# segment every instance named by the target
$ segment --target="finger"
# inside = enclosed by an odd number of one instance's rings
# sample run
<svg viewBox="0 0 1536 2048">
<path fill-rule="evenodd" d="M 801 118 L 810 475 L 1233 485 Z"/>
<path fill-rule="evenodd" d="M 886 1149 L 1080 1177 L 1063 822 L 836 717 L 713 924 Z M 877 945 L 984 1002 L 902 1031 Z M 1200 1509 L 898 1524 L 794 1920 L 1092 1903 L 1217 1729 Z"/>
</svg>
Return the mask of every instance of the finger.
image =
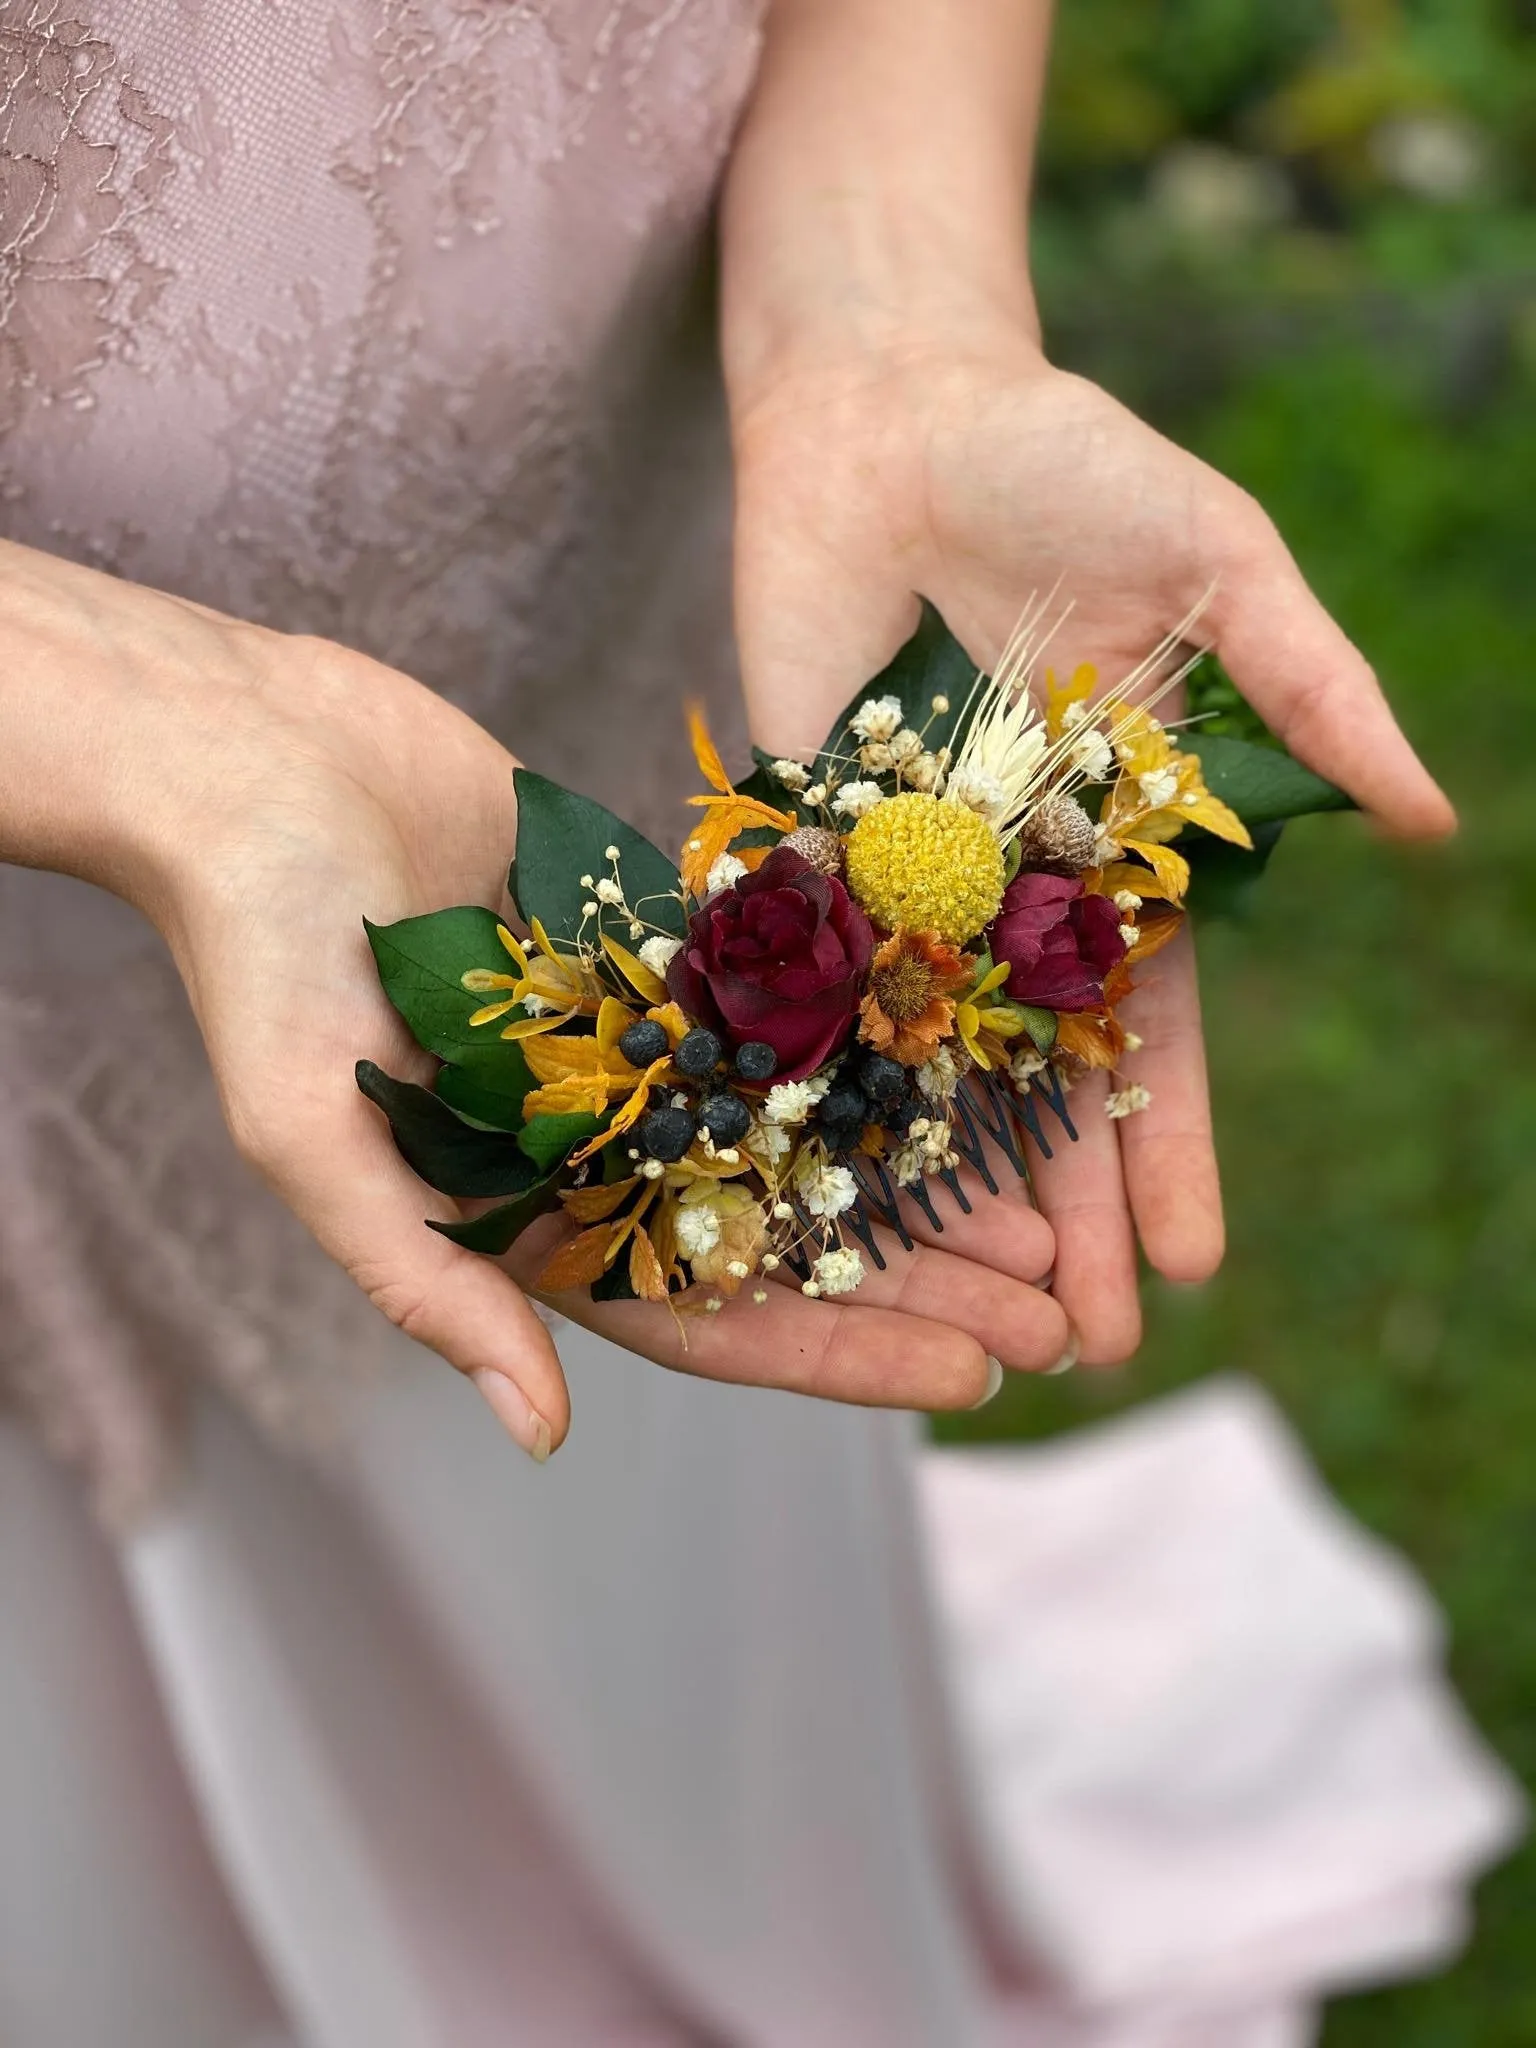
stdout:
<svg viewBox="0 0 1536 2048">
<path fill-rule="evenodd" d="M 921 1243 L 905 1252 L 894 1234 L 879 1228 L 873 1233 L 887 1264 L 883 1271 L 865 1254 L 865 1276 L 857 1292 L 859 1308 L 891 1308 L 919 1321 L 943 1322 L 960 1329 L 1005 1366 L 1022 1371 L 1046 1371 L 1060 1365 L 1073 1343 L 1073 1333 L 1062 1305 L 1052 1295 L 970 1257 Z M 981 1192 L 982 1203 L 994 1199 Z"/>
<path fill-rule="evenodd" d="M 1124 1118 L 1118 1127 L 1126 1190 L 1140 1241 L 1150 1263 L 1171 1281 L 1200 1282 L 1214 1274 L 1225 1250 L 1222 1205 L 1207 1078 L 1194 943 L 1187 923 L 1176 939 L 1138 970 L 1138 987 L 1119 1009 L 1121 1019 L 1143 1042 L 1123 1059 L 1119 1084 L 1140 1083 L 1152 1097 L 1146 1109 Z"/>
<path fill-rule="evenodd" d="M 657 1364 L 704 1378 L 733 1384 L 756 1385 L 857 1405 L 929 1410 L 962 1410 L 976 1405 L 988 1389 L 989 1370 L 984 1347 L 965 1330 L 880 1307 L 804 1297 L 796 1287 L 749 1283 L 715 1313 L 695 1311 L 680 1318 L 666 1304 L 635 1301 L 595 1302 L 575 1291 L 551 1298 L 562 1315 Z M 549 1219 L 524 1233 L 507 1257 L 512 1270 L 530 1279 L 563 1233 L 556 1219 Z"/>
<path fill-rule="evenodd" d="M 1027 1183 L 1019 1178 L 1012 1164 L 998 1152 L 993 1170 L 998 1192 L 992 1193 L 971 1167 L 960 1167 L 957 1177 L 972 1211 L 967 1216 L 942 1185 L 929 1184 L 929 1199 L 940 1221 L 936 1227 L 909 1193 L 899 1197 L 903 1225 L 916 1243 L 939 1249 L 1035 1286 L 1051 1272 L 1055 1258 L 1055 1238 L 1049 1224 L 1033 1203 Z"/>
<path fill-rule="evenodd" d="M 244 1148 L 327 1251 L 398 1328 L 471 1378 L 515 1440 L 540 1463 L 563 1442 L 569 1427 L 569 1396 L 554 1344 L 535 1310 L 507 1273 L 485 1257 L 457 1246 L 426 1226 L 426 1216 L 457 1221 L 457 1205 L 425 1187 L 399 1157 L 378 1114 L 360 1096 L 326 1116 L 309 1117 L 301 1136 L 284 1140 L 278 1149 Z"/>
<path fill-rule="evenodd" d="M 1231 522 L 1224 550 L 1227 567 L 1216 588 L 1207 618 L 1220 655 L 1240 690 L 1298 758 L 1342 787 L 1389 829 L 1408 837 L 1440 837 L 1455 829 L 1455 810 L 1404 736 L 1368 663 L 1311 592 L 1298 567 L 1267 516 L 1252 506 Z"/>
<path fill-rule="evenodd" d="M 1031 1175 L 1039 1205 L 1056 1236 L 1056 1259 L 1053 1291 L 1077 1333 L 1080 1360 L 1094 1366 L 1121 1362 L 1134 1352 L 1140 1340 L 1141 1323 L 1135 1243 L 1124 1184 L 1119 1142 L 1104 1107 L 1108 1088 L 1105 1074 L 1092 1072 L 1075 1086 L 1066 1100 L 1078 1137 L 1074 1143 L 1056 1128 L 1048 1131 L 1054 1151 L 1048 1160 L 1032 1140 L 1027 1142 Z"/>
</svg>

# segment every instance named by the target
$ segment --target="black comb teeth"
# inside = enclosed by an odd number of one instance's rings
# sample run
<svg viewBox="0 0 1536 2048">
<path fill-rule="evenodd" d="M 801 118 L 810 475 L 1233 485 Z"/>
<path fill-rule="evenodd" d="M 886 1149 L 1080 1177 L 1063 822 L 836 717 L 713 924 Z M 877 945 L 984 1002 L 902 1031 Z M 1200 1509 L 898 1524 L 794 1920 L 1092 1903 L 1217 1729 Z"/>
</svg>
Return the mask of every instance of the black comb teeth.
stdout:
<svg viewBox="0 0 1536 2048">
<path fill-rule="evenodd" d="M 1041 1121 L 1041 1109 L 1049 1111 L 1071 1142 L 1077 1138 L 1060 1075 L 1048 1065 L 1022 1089 L 994 1074 L 973 1069 L 960 1084 L 952 1100 L 951 1140 L 955 1151 L 993 1195 L 1000 1192 L 986 1141 L 997 1147 L 1022 1179 L 1028 1176 L 1020 1132 L 1027 1132 L 1046 1159 L 1053 1155 Z M 876 1235 L 876 1224 L 892 1232 L 905 1251 L 914 1247 L 898 1198 L 904 1194 L 917 1205 L 934 1231 L 941 1234 L 945 1226 L 933 1199 L 936 1191 L 946 1192 L 964 1214 L 973 1210 L 954 1166 L 898 1190 L 885 1160 L 857 1152 L 845 1159 L 860 1190 L 857 1201 L 840 1219 L 881 1271 L 887 1266 Z M 803 1283 L 810 1278 L 813 1253 L 804 1241 L 782 1255 L 785 1266 Z M 795 1222 L 803 1240 L 814 1241 L 820 1234 L 813 1219 L 795 1202 Z"/>
</svg>

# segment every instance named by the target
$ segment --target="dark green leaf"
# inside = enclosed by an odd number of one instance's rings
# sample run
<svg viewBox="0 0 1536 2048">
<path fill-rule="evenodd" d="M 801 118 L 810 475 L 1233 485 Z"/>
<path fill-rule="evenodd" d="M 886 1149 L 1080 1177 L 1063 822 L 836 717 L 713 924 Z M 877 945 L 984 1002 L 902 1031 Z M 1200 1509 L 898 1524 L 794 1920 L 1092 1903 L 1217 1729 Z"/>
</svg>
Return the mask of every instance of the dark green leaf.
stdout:
<svg viewBox="0 0 1536 2048">
<path fill-rule="evenodd" d="M 1239 918 L 1245 914 L 1251 893 L 1260 879 L 1285 826 L 1279 820 L 1253 826 L 1254 848 L 1251 852 L 1199 832 L 1180 837 L 1178 844 L 1190 859 L 1191 880 L 1186 902 L 1192 913 L 1201 918 L 1220 917 Z"/>
<path fill-rule="evenodd" d="M 470 1070 L 452 1063 L 443 1067 L 436 1078 L 436 1093 L 461 1115 L 502 1131 L 515 1132 L 522 1128 L 522 1099 L 536 1085 L 518 1041 L 494 1041 Z"/>
<path fill-rule="evenodd" d="M 509 879 L 509 887 L 524 920 L 539 919 L 552 940 L 573 944 L 583 923 L 582 906 L 593 894 L 580 880 L 584 873 L 599 879 L 613 872 L 604 850 L 612 843 L 620 849 L 619 878 L 638 917 L 667 934 L 682 937 L 684 926 L 677 867 L 661 851 L 602 806 L 524 768 L 514 771 L 519 816 L 516 855 Z M 589 939 L 598 923 L 622 944 L 632 945 L 625 914 L 605 904 L 586 926 Z"/>
<path fill-rule="evenodd" d="M 848 722 L 867 699 L 893 695 L 902 701 L 907 725 L 925 733 L 925 745 L 931 750 L 956 744 L 977 678 L 976 667 L 932 605 L 924 601 L 919 626 L 885 670 L 862 687 L 847 705 L 822 746 L 814 772 L 818 780 L 827 778 L 835 754 L 846 758 L 857 743 L 848 732 Z M 936 695 L 948 698 L 949 710 L 935 715 L 931 702 Z"/>
<path fill-rule="evenodd" d="M 589 1291 L 592 1299 L 598 1301 L 637 1299 L 629 1275 L 628 1257 L 621 1253 L 597 1281 L 592 1284 Z"/>
<path fill-rule="evenodd" d="M 1208 790 L 1230 806 L 1249 827 L 1310 813 L 1354 808 L 1352 799 L 1281 750 L 1238 739 L 1195 729 L 1175 735 L 1179 750 L 1200 756 Z M 1192 835 L 1179 841 L 1181 851 L 1188 852 Z"/>
<path fill-rule="evenodd" d="M 601 1131 L 610 1119 L 611 1112 L 599 1117 L 583 1112 L 565 1114 L 539 1114 L 529 1119 L 519 1133 L 517 1142 L 527 1157 L 542 1171 L 563 1160 L 573 1148 Z"/>
<path fill-rule="evenodd" d="M 537 1183 L 523 1195 L 471 1221 L 456 1223 L 429 1221 L 429 1227 L 467 1249 L 491 1255 L 503 1254 L 520 1234 L 542 1214 L 556 1205 L 561 1177 L 557 1174 Z"/>
<path fill-rule="evenodd" d="M 390 1077 L 373 1062 L 358 1061 L 355 1073 L 359 1089 L 387 1115 L 399 1151 L 414 1171 L 433 1188 L 456 1197 L 477 1198 L 522 1194 L 539 1178 L 540 1169 L 514 1139 L 500 1133 L 477 1130 L 464 1123 L 445 1102 L 426 1088 Z"/>
<path fill-rule="evenodd" d="M 488 999 L 463 989 L 461 976 L 476 967 L 502 973 L 515 973 L 515 965 L 496 936 L 500 919 L 480 906 L 461 906 L 380 926 L 363 921 L 385 991 L 420 1044 L 440 1057 L 480 1071 L 505 1058 L 508 1042 L 500 1040 L 496 1024 L 471 1029 L 468 1020 Z"/>
</svg>

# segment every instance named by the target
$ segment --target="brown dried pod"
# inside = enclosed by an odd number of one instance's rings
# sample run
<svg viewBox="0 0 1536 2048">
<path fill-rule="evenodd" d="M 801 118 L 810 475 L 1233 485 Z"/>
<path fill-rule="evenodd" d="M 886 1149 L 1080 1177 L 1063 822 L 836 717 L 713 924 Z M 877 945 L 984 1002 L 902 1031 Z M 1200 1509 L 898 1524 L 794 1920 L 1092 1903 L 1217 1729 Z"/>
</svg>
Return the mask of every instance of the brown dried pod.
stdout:
<svg viewBox="0 0 1536 2048">
<path fill-rule="evenodd" d="M 780 844 L 794 851 L 821 873 L 840 878 L 844 875 L 846 864 L 844 844 L 838 833 L 827 827 L 811 825 L 799 827 L 786 835 Z"/>
<path fill-rule="evenodd" d="M 1024 822 L 1017 839 L 1021 868 L 1076 875 L 1095 863 L 1096 829 L 1086 810 L 1073 797 L 1059 794 L 1045 799 Z"/>
</svg>

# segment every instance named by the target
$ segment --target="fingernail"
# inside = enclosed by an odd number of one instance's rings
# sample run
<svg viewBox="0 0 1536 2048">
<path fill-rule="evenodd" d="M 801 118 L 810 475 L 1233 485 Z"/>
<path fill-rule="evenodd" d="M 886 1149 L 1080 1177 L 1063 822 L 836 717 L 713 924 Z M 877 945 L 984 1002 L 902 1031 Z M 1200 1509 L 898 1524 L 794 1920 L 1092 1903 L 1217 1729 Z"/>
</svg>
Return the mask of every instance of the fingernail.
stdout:
<svg viewBox="0 0 1536 2048">
<path fill-rule="evenodd" d="M 974 1412 L 990 1403 L 1002 1389 L 1004 1378 L 1004 1369 L 999 1359 L 989 1354 L 987 1358 L 988 1375 L 985 1389 L 981 1397 L 971 1407 L 970 1412 Z"/>
<path fill-rule="evenodd" d="M 1079 1341 L 1074 1333 L 1067 1348 L 1056 1362 L 1045 1370 L 1043 1376 L 1060 1376 L 1070 1372 L 1078 1361 L 1079 1353 Z"/>
<path fill-rule="evenodd" d="M 470 1375 L 476 1387 L 510 1436 L 536 1463 L 543 1464 L 550 1458 L 552 1447 L 552 1434 L 548 1422 L 534 1410 L 515 1383 L 505 1375 L 490 1369 L 482 1369 Z"/>
</svg>

